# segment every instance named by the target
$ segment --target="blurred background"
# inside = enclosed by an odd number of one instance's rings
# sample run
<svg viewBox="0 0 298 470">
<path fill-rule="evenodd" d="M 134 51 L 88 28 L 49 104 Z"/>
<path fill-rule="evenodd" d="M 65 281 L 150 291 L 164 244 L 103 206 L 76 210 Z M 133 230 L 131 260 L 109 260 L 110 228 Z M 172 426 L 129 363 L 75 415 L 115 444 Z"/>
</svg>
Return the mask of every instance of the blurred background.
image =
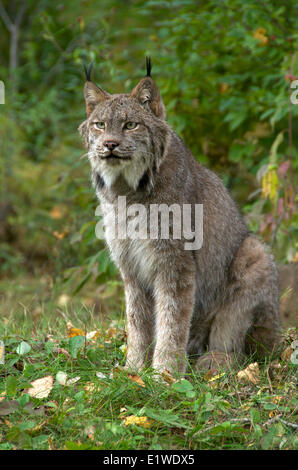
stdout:
<svg viewBox="0 0 298 470">
<path fill-rule="evenodd" d="M 297 216 L 295 212 L 295 177 L 298 165 L 297 105 L 291 103 L 291 83 L 298 78 L 298 4 L 293 0 L 246 0 L 139 0 L 74 0 L 67 2 L 52 0 L 0 0 L 0 79 L 5 83 L 5 104 L 0 105 L 0 313 L 3 319 L 27 315 L 37 322 L 42 318 L 81 312 L 83 316 L 88 312 L 108 320 L 123 313 L 124 305 L 122 285 L 103 243 L 95 237 L 97 200 L 90 184 L 90 169 L 77 128 L 86 116 L 82 90 L 84 82 L 83 65 L 94 61 L 94 81 L 110 93 L 129 92 L 145 73 L 145 55 L 151 56 L 153 63 L 152 76 L 160 88 L 167 111 L 168 121 L 192 151 L 196 159 L 216 172 L 224 181 L 244 214 L 250 229 L 270 245 L 280 266 L 282 319 L 285 326 L 298 325 L 297 298 L 298 271 Z"/>
</svg>

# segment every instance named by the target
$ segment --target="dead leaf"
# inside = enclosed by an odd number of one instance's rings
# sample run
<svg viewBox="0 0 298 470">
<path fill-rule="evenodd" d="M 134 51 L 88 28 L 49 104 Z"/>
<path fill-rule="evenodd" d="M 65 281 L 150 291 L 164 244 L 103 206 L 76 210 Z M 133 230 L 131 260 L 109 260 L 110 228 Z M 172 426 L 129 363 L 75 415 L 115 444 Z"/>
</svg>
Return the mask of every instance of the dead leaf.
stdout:
<svg viewBox="0 0 298 470">
<path fill-rule="evenodd" d="M 129 426 L 130 425 L 135 424 L 142 427 L 146 428 L 150 428 L 154 421 L 146 417 L 140 417 L 132 415 L 125 418 L 124 423 L 125 426 Z"/>
<path fill-rule="evenodd" d="M 68 234 L 68 232 L 66 231 L 62 232 L 54 231 L 53 234 L 56 239 L 60 240 L 65 238 Z"/>
<path fill-rule="evenodd" d="M 110 339 L 114 338 L 117 334 L 117 329 L 113 327 L 111 327 L 106 330 L 105 335 Z"/>
<path fill-rule="evenodd" d="M 97 372 L 96 373 L 96 377 L 100 379 L 107 379 L 107 376 L 101 372 L 99 371 Z"/>
<path fill-rule="evenodd" d="M 93 341 L 97 339 L 100 334 L 100 331 L 96 330 L 91 332 L 90 332 L 86 334 L 86 338 L 87 340 L 91 340 Z"/>
<path fill-rule="evenodd" d="M 289 347 L 288 347 L 283 351 L 281 355 L 281 359 L 284 361 L 289 362 L 290 359 L 292 354 L 293 350 L 290 345 Z"/>
<path fill-rule="evenodd" d="M 61 307 L 65 306 L 66 305 L 67 305 L 70 300 L 70 297 L 69 296 L 65 294 L 61 294 L 58 299 L 58 305 Z"/>
<path fill-rule="evenodd" d="M 67 335 L 69 338 L 77 336 L 85 336 L 85 333 L 80 328 L 76 328 L 73 327 L 69 328 L 68 327 L 68 331 Z"/>
<path fill-rule="evenodd" d="M 254 383 L 252 384 L 256 384 L 258 383 L 260 379 L 259 375 L 260 375 L 258 363 L 257 362 L 251 364 L 245 369 L 238 372 L 237 376 L 239 380 Z"/>
<path fill-rule="evenodd" d="M 171 384 L 177 382 L 177 381 L 172 375 L 169 370 L 165 369 L 161 374 L 161 375 L 165 382 L 168 382 L 166 383 Z"/>
<path fill-rule="evenodd" d="M 81 377 L 79 376 L 77 376 L 71 379 L 67 380 L 66 385 L 69 386 L 74 384 L 79 381 Z"/>
<path fill-rule="evenodd" d="M 134 375 L 128 374 L 129 379 L 130 379 L 134 382 L 143 387 L 145 387 L 145 384 L 141 377 L 137 376 L 139 375 Z"/>
<path fill-rule="evenodd" d="M 48 439 L 49 449 L 50 450 L 55 450 L 55 448 L 54 444 L 53 439 L 49 437 Z"/>
<path fill-rule="evenodd" d="M 53 376 L 48 376 L 41 378 L 31 382 L 32 388 L 25 390 L 25 393 L 27 393 L 32 397 L 39 398 L 39 399 L 48 397 L 53 387 L 54 380 Z"/>
<path fill-rule="evenodd" d="M 54 206 L 50 212 L 50 215 L 52 219 L 61 219 L 63 217 L 63 213 L 60 207 L 59 206 L 55 206 L 55 208 Z"/>
<path fill-rule="evenodd" d="M 0 416 L 5 416 L 10 414 L 14 412 L 18 409 L 19 405 L 19 402 L 16 400 L 4 400 L 0 402 Z"/>
<path fill-rule="evenodd" d="M 84 433 L 90 440 L 94 441 L 95 429 L 95 427 L 91 425 L 90 425 L 85 428 Z"/>
</svg>

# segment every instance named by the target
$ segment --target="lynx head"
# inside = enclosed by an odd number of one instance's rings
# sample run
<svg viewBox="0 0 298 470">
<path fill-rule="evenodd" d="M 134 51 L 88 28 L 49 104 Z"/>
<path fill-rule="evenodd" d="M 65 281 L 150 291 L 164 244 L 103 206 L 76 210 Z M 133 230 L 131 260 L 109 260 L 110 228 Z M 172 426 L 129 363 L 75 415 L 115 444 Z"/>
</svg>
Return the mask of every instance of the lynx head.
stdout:
<svg viewBox="0 0 298 470">
<path fill-rule="evenodd" d="M 165 149 L 169 128 L 165 120 L 166 115 L 165 110 L 158 87 L 150 76 L 151 68 L 151 61 L 147 58 L 147 74 L 135 87 L 129 94 L 109 94 L 93 83 L 90 78 L 91 68 L 85 69 L 87 78 L 84 88 L 87 119 L 80 125 L 79 130 L 85 141 L 93 173 L 101 178 L 103 184 L 110 188 L 121 175 L 132 190 L 137 190 L 141 182 L 146 181 L 146 187 L 152 187 L 154 183 L 154 173 L 158 170 L 165 153 Z"/>
</svg>

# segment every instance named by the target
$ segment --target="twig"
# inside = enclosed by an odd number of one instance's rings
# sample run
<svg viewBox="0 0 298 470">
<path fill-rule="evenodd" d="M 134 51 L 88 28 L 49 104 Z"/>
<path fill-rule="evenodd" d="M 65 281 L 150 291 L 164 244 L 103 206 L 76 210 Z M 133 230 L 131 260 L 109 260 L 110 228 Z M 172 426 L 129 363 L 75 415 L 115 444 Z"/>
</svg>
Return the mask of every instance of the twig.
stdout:
<svg viewBox="0 0 298 470">
<path fill-rule="evenodd" d="M 273 392 L 272 385 L 269 374 L 269 365 L 266 370 L 267 380 L 268 380 L 269 388 L 272 395 Z"/>
<path fill-rule="evenodd" d="M 9 31 L 11 31 L 13 26 L 13 25 L 3 5 L 2 0 L 0 0 L 0 16 L 5 24 L 5 25 Z"/>
<path fill-rule="evenodd" d="M 273 423 L 277 421 L 281 421 L 280 422 L 295 429 L 298 429 L 298 425 L 293 423 L 291 423 L 282 419 L 281 418 L 282 414 L 280 414 L 278 415 L 264 423 L 263 426 L 267 426 L 272 424 Z"/>
<path fill-rule="evenodd" d="M 282 419 L 279 420 L 282 422 L 282 423 L 295 429 L 298 429 L 298 425 L 293 423 L 288 422 Z"/>
<path fill-rule="evenodd" d="M 232 422 L 247 423 L 251 424 L 251 420 L 248 418 L 233 418 L 228 421 Z M 193 437 L 203 433 L 207 432 L 212 429 L 218 425 L 214 425 L 210 426 L 207 426 L 209 427 L 200 430 L 195 433 Z"/>
<path fill-rule="evenodd" d="M 263 422 L 263 426 L 268 426 L 273 423 L 279 420 L 282 415 L 283 414 L 279 414 L 265 422 L 264 424 Z"/>
</svg>

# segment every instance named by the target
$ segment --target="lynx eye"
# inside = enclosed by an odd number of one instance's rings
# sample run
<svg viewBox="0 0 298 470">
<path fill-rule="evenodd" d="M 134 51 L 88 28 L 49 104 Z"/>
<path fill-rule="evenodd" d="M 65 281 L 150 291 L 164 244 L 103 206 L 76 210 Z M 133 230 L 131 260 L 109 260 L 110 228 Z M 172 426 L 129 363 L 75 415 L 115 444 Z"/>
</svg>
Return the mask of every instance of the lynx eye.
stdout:
<svg viewBox="0 0 298 470">
<path fill-rule="evenodd" d="M 94 122 L 93 124 L 95 129 L 100 130 L 106 129 L 105 128 L 105 123 L 100 121 L 101 122 Z"/>
<path fill-rule="evenodd" d="M 138 124 L 134 122 L 127 122 L 124 127 L 124 128 L 128 130 L 132 130 L 137 128 Z"/>
</svg>

